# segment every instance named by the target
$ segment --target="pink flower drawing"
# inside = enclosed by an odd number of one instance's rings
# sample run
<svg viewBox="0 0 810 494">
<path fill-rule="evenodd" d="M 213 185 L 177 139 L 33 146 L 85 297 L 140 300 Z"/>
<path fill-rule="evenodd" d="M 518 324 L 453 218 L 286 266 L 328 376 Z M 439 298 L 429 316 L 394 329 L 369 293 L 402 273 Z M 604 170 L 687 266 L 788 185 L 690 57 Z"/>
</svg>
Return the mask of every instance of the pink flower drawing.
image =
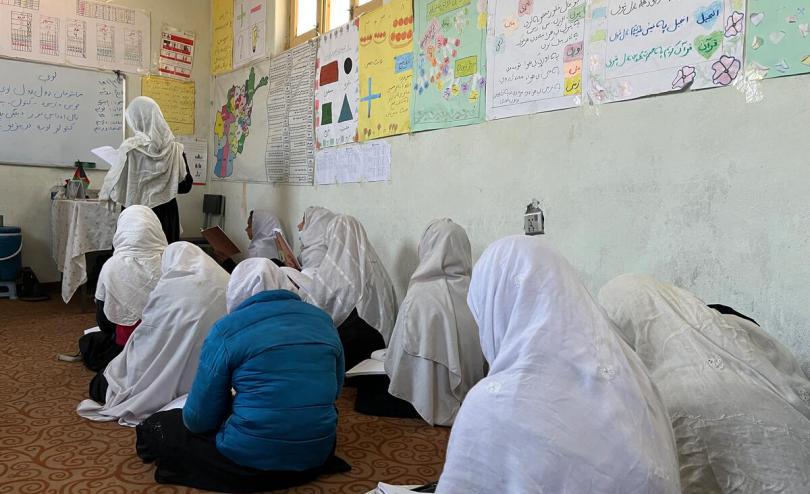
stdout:
<svg viewBox="0 0 810 494">
<path fill-rule="evenodd" d="M 675 79 L 672 84 L 672 89 L 681 89 L 686 87 L 690 85 L 694 81 L 696 73 L 695 67 L 691 66 L 684 66 L 679 70 L 677 75 Z"/>
<path fill-rule="evenodd" d="M 714 71 L 713 80 L 714 84 L 722 86 L 728 86 L 737 76 L 741 68 L 741 61 L 733 57 L 724 55 L 711 66 Z"/>
<path fill-rule="evenodd" d="M 727 18 L 725 28 L 725 37 L 733 37 L 743 33 L 744 31 L 744 27 L 745 17 L 743 13 L 735 11 Z"/>
</svg>

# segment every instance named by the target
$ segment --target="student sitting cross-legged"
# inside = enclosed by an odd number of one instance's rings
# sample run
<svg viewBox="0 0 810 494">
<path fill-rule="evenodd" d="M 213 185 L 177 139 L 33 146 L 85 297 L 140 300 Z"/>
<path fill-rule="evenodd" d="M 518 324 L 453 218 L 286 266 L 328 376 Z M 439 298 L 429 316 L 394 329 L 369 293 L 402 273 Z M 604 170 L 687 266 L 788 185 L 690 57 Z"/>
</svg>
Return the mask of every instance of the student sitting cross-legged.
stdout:
<svg viewBox="0 0 810 494">
<path fill-rule="evenodd" d="M 137 427 L 137 453 L 143 461 L 156 461 L 155 481 L 217 491 L 250 492 L 285 488 L 309 482 L 321 474 L 349 470 L 348 465 L 334 456 L 337 422 L 335 403 L 342 387 L 344 374 L 343 349 L 331 318 L 323 311 L 300 300 L 294 287 L 275 264 L 265 258 L 253 258 L 241 262 L 233 272 L 228 287 L 227 302 L 229 314 L 216 323 L 204 343 L 196 377 L 184 409 L 157 413 Z"/>
</svg>

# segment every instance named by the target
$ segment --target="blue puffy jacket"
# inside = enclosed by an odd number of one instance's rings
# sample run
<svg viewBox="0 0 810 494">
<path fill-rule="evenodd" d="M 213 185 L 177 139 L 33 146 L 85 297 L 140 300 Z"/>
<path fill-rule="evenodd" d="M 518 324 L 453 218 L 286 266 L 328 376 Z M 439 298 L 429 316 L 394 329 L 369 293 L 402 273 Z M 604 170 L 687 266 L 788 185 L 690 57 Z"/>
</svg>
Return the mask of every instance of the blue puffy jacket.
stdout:
<svg viewBox="0 0 810 494">
<path fill-rule="evenodd" d="M 342 387 L 344 375 L 343 348 L 330 316 L 316 307 L 302 302 L 298 296 L 284 289 L 255 294 L 214 325 L 204 343 L 196 376 L 183 413 L 184 425 L 194 433 L 217 432 L 216 443 L 219 451 L 237 464 L 263 470 L 300 471 L 320 466 L 328 459 L 336 440 L 337 416 L 335 404 Z M 237 392 L 232 399 L 231 387 Z"/>
</svg>

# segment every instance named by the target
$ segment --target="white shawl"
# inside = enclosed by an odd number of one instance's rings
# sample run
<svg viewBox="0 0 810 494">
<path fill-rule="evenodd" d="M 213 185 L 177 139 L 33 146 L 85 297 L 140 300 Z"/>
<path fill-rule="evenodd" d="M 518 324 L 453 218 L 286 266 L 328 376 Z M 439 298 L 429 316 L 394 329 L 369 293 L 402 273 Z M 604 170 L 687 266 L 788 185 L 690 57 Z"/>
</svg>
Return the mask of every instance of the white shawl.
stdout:
<svg viewBox="0 0 810 494">
<path fill-rule="evenodd" d="M 152 208 L 168 202 L 176 197 L 179 183 L 185 175 L 185 164 L 183 158 L 183 146 L 176 141 L 156 102 L 150 98 L 139 96 L 134 99 L 126 109 L 126 122 L 134 132 L 134 136 L 125 140 L 118 149 L 118 162 L 107 173 L 98 197 L 102 200 L 109 201 L 128 207 L 135 205 L 142 205 Z"/>
<path fill-rule="evenodd" d="M 165 250 L 162 263 L 162 277 L 151 294 L 140 324 L 128 341 L 123 351 L 105 368 L 104 375 L 109 384 L 105 406 L 86 399 L 78 407 L 78 414 L 91 420 L 102 421 L 118 420 L 123 425 L 134 426 L 190 390 L 196 371 L 203 342 L 213 324 L 226 313 L 226 292 L 229 275 L 197 246 L 186 242 L 175 242 Z"/>
<path fill-rule="evenodd" d="M 337 215 L 328 225 L 325 236 L 328 249 L 318 268 L 312 271 L 311 279 L 303 282 L 306 276 L 299 276 L 293 280 L 298 284 L 304 299 L 322 309 L 331 316 L 336 326 L 342 324 L 356 307 L 360 318 L 380 332 L 387 345 L 394 325 L 397 307 L 393 285 L 382 263 L 368 239 L 365 230 L 358 220 L 348 215 Z"/>
<path fill-rule="evenodd" d="M 336 215 L 326 208 L 315 206 L 311 206 L 306 209 L 304 214 L 303 227 L 300 233 L 299 238 L 301 245 L 301 251 L 300 255 L 302 268 L 306 273 L 317 268 L 320 264 L 328 249 L 328 245 L 325 236 L 327 226 Z"/>
<path fill-rule="evenodd" d="M 252 219 L 252 229 L 253 237 L 250 242 L 246 257 L 249 258 L 255 258 L 278 259 L 279 255 L 276 243 L 276 230 L 282 231 L 281 222 L 269 210 L 253 210 Z"/>
<path fill-rule="evenodd" d="M 229 314 L 251 297 L 265 291 L 283 289 L 297 293 L 296 289 L 287 277 L 276 264 L 265 258 L 251 258 L 243 261 L 237 265 L 230 277 L 227 290 L 227 310 Z"/>
<path fill-rule="evenodd" d="M 111 322 L 119 325 L 130 326 L 140 320 L 150 294 L 161 276 L 161 257 L 167 245 L 167 241 L 160 222 L 154 212 L 148 207 L 135 205 L 125 209 L 118 218 L 116 231 L 113 238 L 114 255 L 103 265 L 98 281 L 95 296 L 97 300 L 104 301 L 104 313 Z"/>
<path fill-rule="evenodd" d="M 665 409 L 640 360 L 615 333 L 609 321 L 564 258 L 539 237 L 515 236 L 497 241 L 488 248 L 474 268 L 468 301 L 479 327 L 483 352 L 490 365 L 490 373 L 467 394 L 452 430 L 446 460 L 437 490 L 438 494 L 546 493 L 675 494 L 680 492 L 674 439 Z"/>
<path fill-rule="evenodd" d="M 386 355 L 385 368 L 390 380 L 389 393 L 411 403 L 425 421 L 432 425 L 451 426 L 468 390 L 484 377 L 484 361 L 476 324 L 466 303 L 472 266 L 470 242 L 464 229 L 449 219 L 434 220 L 425 231 L 418 248 L 419 264 L 410 281 L 407 294 L 401 306 Z"/>
<path fill-rule="evenodd" d="M 807 492 L 810 481 L 810 383 L 789 351 L 754 324 L 732 316 L 725 318 L 687 291 L 641 275 L 623 275 L 609 282 L 599 293 L 600 302 L 647 366 L 668 408 L 679 449 L 681 482 L 686 493 L 726 493 Z"/>
</svg>

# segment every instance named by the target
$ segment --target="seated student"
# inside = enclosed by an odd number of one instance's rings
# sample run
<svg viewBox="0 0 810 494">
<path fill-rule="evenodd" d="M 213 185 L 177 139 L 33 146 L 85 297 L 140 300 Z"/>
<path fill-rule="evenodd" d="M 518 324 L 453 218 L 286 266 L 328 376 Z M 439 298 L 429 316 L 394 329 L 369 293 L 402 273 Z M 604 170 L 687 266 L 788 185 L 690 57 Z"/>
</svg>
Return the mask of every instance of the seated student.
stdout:
<svg viewBox="0 0 810 494">
<path fill-rule="evenodd" d="M 282 230 L 280 222 L 277 217 L 267 210 L 258 209 L 250 211 L 245 230 L 250 242 L 245 258 L 266 258 L 271 260 L 278 265 L 283 265 L 279 259 L 279 255 L 275 240 L 276 236 L 275 229 Z M 215 252 L 215 258 L 224 269 L 231 274 L 236 266 L 236 262 L 229 257 L 225 256 L 218 252 Z"/>
<path fill-rule="evenodd" d="M 229 275 L 197 246 L 186 242 L 176 242 L 166 248 L 162 261 L 162 276 L 150 295 L 140 324 L 120 354 L 90 384 L 90 400 L 82 401 L 77 410 L 80 416 L 99 421 L 119 420 L 122 425 L 134 426 L 178 397 L 189 392 L 197 367 L 202 343 L 212 326 L 226 311 L 226 291 Z"/>
<path fill-rule="evenodd" d="M 300 273 L 284 269 L 299 288 L 305 300 L 321 308 L 329 314 L 337 326 L 346 357 L 346 368 L 350 369 L 370 356 L 373 351 L 384 348 L 393 329 L 396 316 L 396 301 L 393 285 L 381 261 L 369 241 L 362 225 L 353 217 L 341 214 L 332 219 L 328 225 L 324 234 L 327 250 L 317 268 Z"/>
<path fill-rule="evenodd" d="M 306 209 L 302 221 L 297 225 L 299 232 L 299 240 L 301 245 L 300 254 L 300 264 L 305 275 L 318 268 L 328 249 L 328 245 L 325 238 L 326 228 L 331 220 L 337 215 L 324 207 L 312 206 Z"/>
<path fill-rule="evenodd" d="M 468 298 L 469 306 L 479 327 L 483 353 L 490 366 L 489 374 L 468 393 L 451 431 L 446 461 L 436 492 L 441 494 L 542 493 L 640 493 L 673 494 L 680 492 L 675 444 L 666 410 L 641 361 L 615 332 L 611 323 L 578 278 L 573 267 L 542 238 L 513 235 L 491 244 L 474 268 Z"/>
<path fill-rule="evenodd" d="M 92 371 L 102 371 L 122 350 L 131 333 L 139 323 L 150 294 L 159 280 L 161 273 L 161 257 L 168 244 L 160 222 L 152 210 L 144 206 L 131 206 L 123 211 L 118 218 L 116 231 L 113 238 L 113 256 L 105 262 L 99 276 L 95 295 L 97 307 L 96 313 L 98 326 L 101 331 L 82 336 L 78 341 L 84 363 Z"/>
<path fill-rule="evenodd" d="M 406 296 L 400 307 L 397 319 L 386 354 L 385 365 L 386 373 L 390 380 L 389 393 L 412 404 L 424 420 L 432 425 L 451 426 L 468 390 L 484 377 L 485 366 L 476 324 L 467 305 L 467 300 L 472 264 L 470 242 L 464 229 L 449 219 L 441 219 L 431 222 L 421 239 L 418 250 L 419 264 L 411 278 Z M 358 405 L 360 401 L 361 388 L 358 392 Z"/>
<path fill-rule="evenodd" d="M 724 493 L 807 492 L 810 481 L 810 383 L 789 351 L 750 320 L 732 315 L 722 315 L 685 290 L 639 275 L 623 275 L 607 283 L 599 293 L 600 302 L 618 327 L 622 336 L 636 351 L 649 370 L 668 408 L 679 450 L 681 484 L 685 493 Z"/>
<path fill-rule="evenodd" d="M 228 315 L 217 322 L 204 343 L 196 378 L 184 408 L 157 413 L 137 427 L 137 452 L 143 461 L 156 461 L 155 480 L 160 483 L 179 484 L 213 491 L 246 492 L 280 489 L 310 482 L 320 474 L 348 470 L 348 465 L 333 456 L 336 441 L 337 415 L 335 403 L 341 391 L 344 376 L 343 351 L 337 333 L 329 316 L 321 310 L 300 300 L 286 276 L 268 259 L 256 258 L 242 261 L 233 272 L 228 288 Z"/>
</svg>

